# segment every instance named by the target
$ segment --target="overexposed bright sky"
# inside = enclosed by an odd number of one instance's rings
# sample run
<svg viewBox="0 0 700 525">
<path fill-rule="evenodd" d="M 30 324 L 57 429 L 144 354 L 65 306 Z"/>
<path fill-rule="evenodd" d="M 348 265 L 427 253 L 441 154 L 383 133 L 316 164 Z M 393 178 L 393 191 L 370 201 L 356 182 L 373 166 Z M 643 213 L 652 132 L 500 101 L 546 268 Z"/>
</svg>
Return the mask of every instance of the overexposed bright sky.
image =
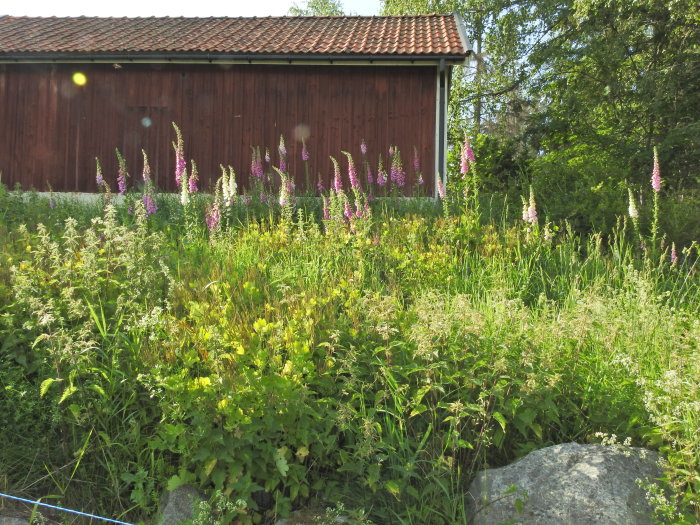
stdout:
<svg viewBox="0 0 700 525">
<path fill-rule="evenodd" d="M 114 1 L 94 0 L 5 0 L 0 7 L 0 15 L 29 16 L 174 16 L 200 17 L 215 16 L 243 17 L 256 16 L 285 16 L 295 0 L 197 0 L 192 1 L 174 0 L 118 0 Z M 362 15 L 379 15 L 380 0 L 343 0 L 344 12 Z M 305 6 L 304 0 L 296 0 L 297 5 Z"/>
</svg>

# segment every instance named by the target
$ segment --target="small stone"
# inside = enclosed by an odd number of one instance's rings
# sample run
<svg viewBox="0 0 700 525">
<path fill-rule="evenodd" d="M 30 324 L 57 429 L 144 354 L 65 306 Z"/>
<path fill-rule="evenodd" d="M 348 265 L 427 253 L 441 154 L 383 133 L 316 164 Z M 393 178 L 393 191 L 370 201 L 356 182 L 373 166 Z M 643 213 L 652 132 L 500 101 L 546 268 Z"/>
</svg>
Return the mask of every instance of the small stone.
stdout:
<svg viewBox="0 0 700 525">
<path fill-rule="evenodd" d="M 481 471 L 469 487 L 468 498 L 473 502 L 472 525 L 493 525 L 505 522 L 526 525 L 652 525 L 651 509 L 645 498 L 646 491 L 637 484 L 637 479 L 652 483 L 663 474 L 657 453 L 644 449 L 619 446 L 587 445 L 568 443 L 540 449 L 505 467 Z"/>
<path fill-rule="evenodd" d="M 190 485 L 183 485 L 165 494 L 161 503 L 162 510 L 160 518 L 157 522 L 158 525 L 179 525 L 194 519 L 197 506 L 207 500 L 200 492 Z"/>
<path fill-rule="evenodd" d="M 29 525 L 29 520 L 25 518 L 22 518 L 10 516 L 0 515 L 0 525 Z"/>
</svg>

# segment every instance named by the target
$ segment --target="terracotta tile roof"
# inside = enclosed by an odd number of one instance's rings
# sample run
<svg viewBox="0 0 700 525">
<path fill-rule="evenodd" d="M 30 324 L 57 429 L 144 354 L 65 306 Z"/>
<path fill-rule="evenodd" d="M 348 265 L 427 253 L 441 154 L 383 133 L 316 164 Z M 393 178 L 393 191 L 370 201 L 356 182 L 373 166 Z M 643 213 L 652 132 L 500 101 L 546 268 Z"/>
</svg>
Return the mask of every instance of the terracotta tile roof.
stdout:
<svg viewBox="0 0 700 525">
<path fill-rule="evenodd" d="M 468 53 L 460 37 L 461 21 L 454 15 L 424 15 L 420 16 L 363 17 L 357 16 L 321 17 L 207 18 L 112 18 L 78 17 L 72 18 L 0 17 L 0 56 L 64 53 L 74 55 L 78 54 L 221 53 L 239 55 L 292 55 L 306 57 L 337 55 L 348 56 L 438 56 L 463 57 Z"/>
</svg>

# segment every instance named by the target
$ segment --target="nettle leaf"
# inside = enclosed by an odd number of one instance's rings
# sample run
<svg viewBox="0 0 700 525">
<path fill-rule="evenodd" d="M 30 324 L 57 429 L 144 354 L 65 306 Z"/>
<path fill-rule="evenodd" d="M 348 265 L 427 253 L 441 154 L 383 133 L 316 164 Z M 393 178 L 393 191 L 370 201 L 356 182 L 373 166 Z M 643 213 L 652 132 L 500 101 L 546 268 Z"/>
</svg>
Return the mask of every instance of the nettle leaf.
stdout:
<svg viewBox="0 0 700 525">
<path fill-rule="evenodd" d="M 388 480 L 390 481 L 385 482 L 384 486 L 389 493 L 398 498 L 398 497 L 400 493 L 400 488 L 399 483 L 393 480 Z"/>
<path fill-rule="evenodd" d="M 275 460 L 275 464 L 282 477 L 286 477 L 289 470 L 289 466 L 286 459 L 284 456 L 287 450 L 286 446 L 276 450 L 274 458 Z"/>
<path fill-rule="evenodd" d="M 40 386 L 40 397 L 44 397 L 48 390 L 54 382 L 59 382 L 62 380 L 52 378 L 48 378 L 43 381 L 42 382 Z"/>
<path fill-rule="evenodd" d="M 183 485 L 193 482 L 196 478 L 195 474 L 191 472 L 181 468 L 177 475 L 173 475 L 168 481 L 167 486 L 168 491 L 171 491 Z"/>
<path fill-rule="evenodd" d="M 60 404 L 68 398 L 78 390 L 78 388 L 72 385 L 67 388 L 64 391 L 58 403 Z"/>
<path fill-rule="evenodd" d="M 504 416 L 499 412 L 495 411 L 492 415 L 494 419 L 498 422 L 504 432 L 505 432 L 506 428 L 506 420 Z"/>
</svg>

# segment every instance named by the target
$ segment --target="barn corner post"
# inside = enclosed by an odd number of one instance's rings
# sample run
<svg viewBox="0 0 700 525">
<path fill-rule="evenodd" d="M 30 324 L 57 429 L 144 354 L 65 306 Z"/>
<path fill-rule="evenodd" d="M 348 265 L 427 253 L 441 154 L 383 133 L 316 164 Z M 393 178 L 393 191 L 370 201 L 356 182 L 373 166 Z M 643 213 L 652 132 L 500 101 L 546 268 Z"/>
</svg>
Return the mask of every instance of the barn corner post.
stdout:
<svg viewBox="0 0 700 525">
<path fill-rule="evenodd" d="M 436 131 L 436 158 L 435 197 L 437 197 L 437 180 L 438 174 L 442 181 L 443 187 L 447 188 L 447 161 L 446 157 L 447 151 L 447 124 L 449 100 L 453 69 L 455 65 L 468 66 L 472 50 L 467 34 L 463 18 L 457 11 L 452 11 L 451 15 L 454 20 L 461 47 L 464 54 L 462 59 L 451 62 L 448 67 L 444 58 L 440 59 L 437 76 L 436 118 L 437 122 Z"/>
<path fill-rule="evenodd" d="M 440 59 L 437 71 L 437 75 L 436 118 L 437 122 L 436 131 L 435 182 L 433 192 L 433 198 L 437 198 L 437 182 L 439 176 L 442 180 L 444 186 L 447 181 L 446 156 L 447 134 L 447 110 L 449 87 L 447 76 L 447 67 L 444 59 Z"/>
</svg>

